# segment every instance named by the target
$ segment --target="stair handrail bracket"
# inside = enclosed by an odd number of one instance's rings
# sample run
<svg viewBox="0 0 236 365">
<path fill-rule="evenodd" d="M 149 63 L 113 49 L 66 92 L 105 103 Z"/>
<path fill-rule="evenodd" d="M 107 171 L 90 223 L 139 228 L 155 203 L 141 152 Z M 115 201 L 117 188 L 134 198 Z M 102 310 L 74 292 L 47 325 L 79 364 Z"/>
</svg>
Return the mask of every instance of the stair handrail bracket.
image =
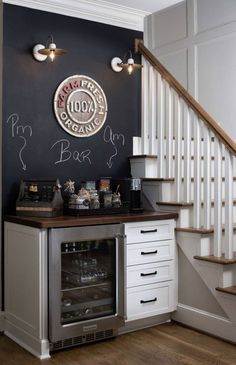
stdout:
<svg viewBox="0 0 236 365">
<path fill-rule="evenodd" d="M 135 51 L 143 56 L 142 81 L 142 121 L 140 151 L 140 155 L 156 155 L 154 171 L 156 171 L 156 178 L 164 179 L 174 179 L 169 194 L 166 201 L 167 211 L 171 204 L 176 205 L 182 202 L 190 211 L 188 220 L 188 226 L 194 229 L 214 230 L 213 237 L 209 243 L 209 248 L 206 254 L 231 260 L 234 256 L 233 230 L 234 218 L 236 221 L 236 200 L 234 184 L 236 172 L 235 158 L 236 154 L 236 144 L 223 129 L 188 92 L 148 49 L 141 40 L 135 39 Z M 160 202 L 163 208 L 165 202 L 161 196 Z"/>
</svg>

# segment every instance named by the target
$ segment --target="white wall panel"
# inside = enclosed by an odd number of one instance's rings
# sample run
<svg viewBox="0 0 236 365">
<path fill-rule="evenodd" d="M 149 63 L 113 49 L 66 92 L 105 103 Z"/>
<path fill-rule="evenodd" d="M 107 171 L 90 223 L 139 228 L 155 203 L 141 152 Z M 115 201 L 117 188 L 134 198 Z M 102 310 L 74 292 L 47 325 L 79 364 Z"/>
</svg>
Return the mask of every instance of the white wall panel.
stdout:
<svg viewBox="0 0 236 365">
<path fill-rule="evenodd" d="M 191 94 L 196 97 L 206 110 L 226 131 L 234 139 L 236 139 L 236 63 L 236 0 L 187 0 L 164 10 L 153 14 L 147 17 L 146 21 L 150 27 L 146 27 L 148 34 L 145 34 L 145 41 L 149 48 L 164 65 Z"/>
<path fill-rule="evenodd" d="M 187 11 L 186 3 L 183 2 L 175 6 L 171 7 L 166 10 L 161 11 L 154 14 L 152 19 L 153 23 L 152 31 L 153 33 L 153 48 L 154 48 L 185 38 L 187 35 L 187 21 L 186 17 Z"/>
<path fill-rule="evenodd" d="M 186 88 L 187 88 L 188 84 L 187 71 L 187 67 L 188 59 L 187 61 L 188 56 L 188 52 L 187 49 L 183 49 L 172 53 L 160 56 L 159 59 L 168 70 L 168 71 L 172 73 L 177 80 Z"/>
<path fill-rule="evenodd" d="M 220 123 L 233 138 L 236 139 L 236 129 L 235 125 L 236 115 L 236 92 L 235 88 L 236 74 L 236 47 L 232 47 L 232 45 L 236 44 L 236 34 L 231 34 L 226 36 L 211 40 L 197 46 L 197 62 L 198 68 L 196 74 L 198 89 L 198 100 L 216 121 Z"/>
<path fill-rule="evenodd" d="M 196 14 L 197 26 L 198 32 L 203 32 L 207 30 L 221 26 L 231 22 L 235 21 L 236 17 L 236 0 L 195 0 L 196 4 Z"/>
</svg>

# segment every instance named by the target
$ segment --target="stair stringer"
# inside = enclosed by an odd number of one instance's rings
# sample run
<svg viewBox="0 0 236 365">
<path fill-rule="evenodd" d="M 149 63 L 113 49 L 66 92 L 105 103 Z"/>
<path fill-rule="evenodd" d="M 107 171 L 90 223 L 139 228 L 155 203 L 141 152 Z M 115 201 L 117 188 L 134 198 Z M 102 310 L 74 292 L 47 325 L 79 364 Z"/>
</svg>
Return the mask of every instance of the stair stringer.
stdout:
<svg viewBox="0 0 236 365">
<path fill-rule="evenodd" d="M 203 256 L 203 252 L 209 250 L 210 236 L 208 241 L 202 234 L 198 233 L 181 232 L 177 232 L 177 243 L 180 248 L 209 290 L 213 295 L 216 300 L 229 319 L 235 327 L 236 331 L 236 296 L 216 291 L 215 288 L 224 286 L 224 265 L 221 264 L 198 260 L 194 259 L 195 255 Z M 231 270 L 235 270 L 235 265 L 231 265 Z"/>
</svg>

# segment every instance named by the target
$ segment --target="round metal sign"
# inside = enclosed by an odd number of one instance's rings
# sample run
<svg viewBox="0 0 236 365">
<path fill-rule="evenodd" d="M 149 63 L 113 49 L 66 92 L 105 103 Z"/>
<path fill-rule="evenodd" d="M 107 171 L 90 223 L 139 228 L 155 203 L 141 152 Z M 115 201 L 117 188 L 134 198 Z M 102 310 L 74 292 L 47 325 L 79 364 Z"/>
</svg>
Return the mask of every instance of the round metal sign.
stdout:
<svg viewBox="0 0 236 365">
<path fill-rule="evenodd" d="M 106 97 L 102 89 L 98 83 L 89 77 L 82 75 L 73 75 L 64 80 L 58 87 L 55 93 L 54 100 L 54 109 L 57 120 L 63 129 L 68 133 L 76 137 L 88 137 L 97 133 L 101 129 L 105 122 L 107 114 L 107 102 Z"/>
</svg>

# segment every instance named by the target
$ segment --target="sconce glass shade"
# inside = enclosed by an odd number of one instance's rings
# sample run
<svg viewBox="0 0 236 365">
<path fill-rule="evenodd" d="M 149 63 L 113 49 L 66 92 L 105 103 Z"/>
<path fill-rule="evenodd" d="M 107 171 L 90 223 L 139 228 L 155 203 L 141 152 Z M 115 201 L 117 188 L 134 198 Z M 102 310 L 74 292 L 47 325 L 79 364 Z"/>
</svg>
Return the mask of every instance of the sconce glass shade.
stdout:
<svg viewBox="0 0 236 365">
<path fill-rule="evenodd" d="M 134 63 L 134 59 L 133 58 L 129 58 L 127 62 L 128 63 L 121 63 L 120 66 L 121 67 L 124 69 L 126 69 L 129 74 L 130 76 L 134 70 L 139 69 L 143 67 L 141 64 L 138 64 Z"/>
<path fill-rule="evenodd" d="M 126 69 L 130 76 L 134 70 L 139 69 L 143 67 L 141 64 L 138 64 L 134 63 L 134 59 L 133 59 L 131 51 L 129 51 L 130 55 L 130 56 L 127 61 L 127 62 L 122 61 L 119 57 L 114 57 L 111 62 L 111 69 L 112 67 L 113 71 L 118 72 L 123 71 L 121 70 Z"/>
<path fill-rule="evenodd" d="M 34 58 L 39 61 L 43 61 L 47 59 L 48 56 L 52 61 L 53 61 L 56 55 L 64 55 L 66 52 L 66 50 L 59 48 L 57 48 L 55 43 L 53 42 L 53 38 L 51 34 L 48 38 L 52 41 L 48 44 L 48 47 L 43 46 L 38 44 L 39 45 L 34 46 L 33 51 Z"/>
<path fill-rule="evenodd" d="M 49 48 L 40 49 L 38 52 L 43 55 L 48 56 L 50 57 L 52 61 L 54 60 L 55 56 L 62 55 L 64 55 L 66 52 L 66 50 L 58 48 L 56 48 L 56 44 L 54 43 L 50 43 L 48 47 Z"/>
</svg>

